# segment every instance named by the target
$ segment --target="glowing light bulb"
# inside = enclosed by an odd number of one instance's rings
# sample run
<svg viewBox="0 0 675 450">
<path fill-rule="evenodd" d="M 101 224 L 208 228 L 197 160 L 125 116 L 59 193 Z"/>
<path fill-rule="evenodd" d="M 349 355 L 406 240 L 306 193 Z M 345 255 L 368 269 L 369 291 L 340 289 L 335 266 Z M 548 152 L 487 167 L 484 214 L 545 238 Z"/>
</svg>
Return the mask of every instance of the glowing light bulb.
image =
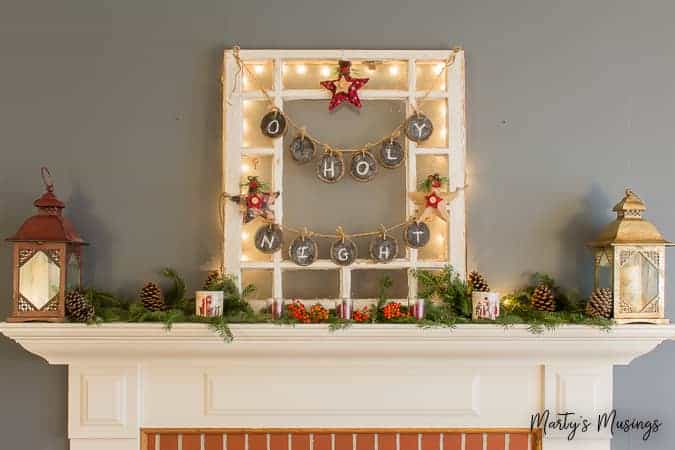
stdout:
<svg viewBox="0 0 675 450">
<path fill-rule="evenodd" d="M 321 75 L 325 77 L 329 76 L 330 74 L 330 68 L 326 66 L 323 66 L 321 69 Z"/>
<path fill-rule="evenodd" d="M 444 138 L 446 137 L 447 133 L 447 131 L 445 127 L 442 127 L 440 131 L 440 135 Z"/>
<path fill-rule="evenodd" d="M 249 101 L 243 101 L 242 104 L 243 109 L 245 110 L 249 108 L 250 107 L 250 103 L 252 102 Z"/>
<path fill-rule="evenodd" d="M 393 65 L 389 67 L 389 74 L 392 76 L 397 76 L 399 73 L 399 69 L 398 65 Z"/>
<path fill-rule="evenodd" d="M 441 244 L 445 241 L 444 236 L 439 234 L 440 235 L 437 235 L 436 239 L 439 244 Z"/>
<path fill-rule="evenodd" d="M 245 231 L 243 231 L 241 236 L 242 238 L 242 240 L 247 240 L 249 237 L 249 233 Z"/>
<path fill-rule="evenodd" d="M 242 123 L 242 130 L 243 132 L 247 132 L 248 130 L 248 124 L 246 120 L 243 120 Z"/>
<path fill-rule="evenodd" d="M 304 74 L 307 72 L 307 68 L 304 64 L 300 64 L 296 66 L 296 70 L 297 74 L 303 75 Z"/>
<path fill-rule="evenodd" d="M 264 66 L 262 65 L 258 65 L 254 66 L 254 72 L 257 74 L 262 74 L 264 71 Z"/>
<path fill-rule="evenodd" d="M 437 64 L 433 69 L 434 74 L 436 75 L 440 75 L 444 68 L 444 65 L 442 64 Z"/>
<path fill-rule="evenodd" d="M 241 258 L 242 259 L 240 260 L 245 262 L 250 260 L 248 259 L 250 259 L 248 255 L 244 254 L 242 254 Z"/>
<path fill-rule="evenodd" d="M 246 163 L 242 163 L 241 166 L 241 171 L 244 173 L 246 173 L 250 170 L 250 166 Z"/>
<path fill-rule="evenodd" d="M 247 87 L 249 82 L 248 79 L 248 77 L 244 76 L 242 78 L 242 85 L 245 87 Z"/>
</svg>

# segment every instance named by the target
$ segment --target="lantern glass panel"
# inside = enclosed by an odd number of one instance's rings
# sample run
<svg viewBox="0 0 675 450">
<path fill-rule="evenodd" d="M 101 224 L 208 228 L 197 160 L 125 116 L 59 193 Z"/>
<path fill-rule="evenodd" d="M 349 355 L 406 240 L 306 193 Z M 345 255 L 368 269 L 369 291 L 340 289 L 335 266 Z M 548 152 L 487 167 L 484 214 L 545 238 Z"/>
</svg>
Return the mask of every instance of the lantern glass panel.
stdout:
<svg viewBox="0 0 675 450">
<path fill-rule="evenodd" d="M 81 270 L 80 259 L 75 253 L 71 253 L 68 259 L 66 282 L 66 289 L 71 290 L 79 288 L 81 283 Z"/>
<path fill-rule="evenodd" d="M 631 312 L 650 312 L 659 306 L 656 301 L 658 298 L 659 274 L 657 264 L 641 252 L 626 252 L 627 254 L 621 268 L 621 274 L 620 295 L 623 303 L 627 303 L 630 308 Z"/>
<path fill-rule="evenodd" d="M 598 252 L 596 262 L 597 280 L 597 284 L 596 288 L 612 288 L 612 278 L 613 274 L 612 259 L 611 255 L 608 249 L 603 249 Z"/>
<path fill-rule="evenodd" d="M 59 294 L 60 288 L 60 268 L 56 262 L 43 251 L 37 251 L 21 267 L 19 271 L 19 293 L 34 305 L 38 309 L 42 309 L 50 300 Z"/>
</svg>

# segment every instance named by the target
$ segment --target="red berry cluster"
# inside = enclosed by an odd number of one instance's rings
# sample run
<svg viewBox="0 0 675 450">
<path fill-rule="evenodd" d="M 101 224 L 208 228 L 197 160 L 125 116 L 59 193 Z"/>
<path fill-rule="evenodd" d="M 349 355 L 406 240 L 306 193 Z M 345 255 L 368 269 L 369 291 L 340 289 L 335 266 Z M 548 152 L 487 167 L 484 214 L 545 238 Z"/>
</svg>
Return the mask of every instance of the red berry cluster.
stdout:
<svg viewBox="0 0 675 450">
<path fill-rule="evenodd" d="M 353 311 L 352 318 L 355 322 L 363 323 L 364 322 L 370 322 L 371 318 L 370 311 L 367 307 L 363 307 L 361 310 L 357 310 Z"/>
<path fill-rule="evenodd" d="M 318 303 L 311 307 L 309 312 L 311 323 L 319 323 L 327 320 L 329 316 L 329 313 L 327 309 Z"/>
<path fill-rule="evenodd" d="M 290 315 L 295 318 L 298 322 L 305 323 L 310 323 L 310 314 L 300 300 L 294 300 L 293 302 L 286 305 L 287 310 Z"/>
<path fill-rule="evenodd" d="M 401 310 L 401 302 L 391 302 L 386 305 L 382 310 L 384 316 L 386 320 L 389 320 L 405 316 Z"/>
</svg>

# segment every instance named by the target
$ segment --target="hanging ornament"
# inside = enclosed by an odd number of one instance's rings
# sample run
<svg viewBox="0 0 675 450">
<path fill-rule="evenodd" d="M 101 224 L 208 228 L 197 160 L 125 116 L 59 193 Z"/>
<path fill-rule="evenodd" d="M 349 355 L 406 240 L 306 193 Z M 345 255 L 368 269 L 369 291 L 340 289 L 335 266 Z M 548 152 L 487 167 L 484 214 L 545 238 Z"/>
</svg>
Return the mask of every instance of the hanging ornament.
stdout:
<svg viewBox="0 0 675 450">
<path fill-rule="evenodd" d="M 445 179 L 436 174 L 428 176 L 426 180 L 421 183 L 422 192 L 409 192 L 409 198 L 417 205 L 417 216 L 419 221 L 428 221 L 435 217 L 439 217 L 447 223 L 448 219 L 447 202 L 456 196 L 456 192 L 454 193 L 441 192 L 440 188 Z"/>
<path fill-rule="evenodd" d="M 396 239 L 386 234 L 386 229 L 383 225 L 381 235 L 375 237 L 371 242 L 369 249 L 371 258 L 377 262 L 382 263 L 386 263 L 392 261 L 397 256 L 398 250 L 398 243 Z"/>
<path fill-rule="evenodd" d="M 345 170 L 343 157 L 342 159 L 342 153 L 336 152 L 329 148 L 326 148 L 324 155 L 319 160 L 317 167 L 317 175 L 320 180 L 327 183 L 334 183 L 340 180 L 344 175 Z"/>
<path fill-rule="evenodd" d="M 382 143 L 378 153 L 380 162 L 385 168 L 392 169 L 399 167 L 405 161 L 405 151 L 400 143 L 392 138 Z"/>
<path fill-rule="evenodd" d="M 294 161 L 300 164 L 304 164 L 312 160 L 316 154 L 316 150 L 313 142 L 302 133 L 294 138 L 290 145 L 290 152 L 292 157 Z"/>
<path fill-rule="evenodd" d="M 362 105 L 357 91 L 362 88 L 369 80 L 368 78 L 356 78 L 351 76 L 351 62 L 342 60 L 339 61 L 338 78 L 334 80 L 328 80 L 320 82 L 321 86 L 330 91 L 332 95 L 329 105 L 329 111 L 331 111 L 343 102 L 346 101 L 360 109 Z"/>
<path fill-rule="evenodd" d="M 275 216 L 273 208 L 276 200 L 281 192 L 271 192 L 263 191 L 266 185 L 255 176 L 249 176 L 247 182 L 243 186 L 247 187 L 247 193 L 228 197 L 233 201 L 239 204 L 242 214 L 244 223 L 249 223 L 257 217 L 261 217 L 266 220 L 271 221 L 275 221 Z"/>
<path fill-rule="evenodd" d="M 289 257 L 294 263 L 300 266 L 308 266 L 315 262 L 318 256 L 318 246 L 316 241 L 307 235 L 306 230 L 302 235 L 293 240 L 289 248 Z"/>
<path fill-rule="evenodd" d="M 403 236 L 408 247 L 417 249 L 425 246 L 429 242 L 431 234 L 430 230 L 426 223 L 417 221 L 414 221 L 407 225 L 404 230 Z"/>
<path fill-rule="evenodd" d="M 283 235 L 280 227 L 276 224 L 269 223 L 262 226 L 257 230 L 254 239 L 255 247 L 263 253 L 270 254 L 277 252 L 281 248 Z"/>
<path fill-rule="evenodd" d="M 356 181 L 367 182 L 373 179 L 377 173 L 377 163 L 375 158 L 368 150 L 362 150 L 353 154 L 350 163 L 350 174 Z"/>
<path fill-rule="evenodd" d="M 421 142 L 427 140 L 432 135 L 433 129 L 433 123 L 428 117 L 418 112 L 416 112 L 408 118 L 405 124 L 405 133 L 407 138 L 415 142 Z"/>
<path fill-rule="evenodd" d="M 286 120 L 283 114 L 276 108 L 264 115 L 261 121 L 261 130 L 263 134 L 271 138 L 277 138 L 281 136 L 285 133 L 286 127 Z"/>
<path fill-rule="evenodd" d="M 337 228 L 338 239 L 331 244 L 330 255 L 331 260 L 336 264 L 340 266 L 349 266 L 357 259 L 357 248 L 354 242 L 346 237 L 341 226 Z"/>
</svg>

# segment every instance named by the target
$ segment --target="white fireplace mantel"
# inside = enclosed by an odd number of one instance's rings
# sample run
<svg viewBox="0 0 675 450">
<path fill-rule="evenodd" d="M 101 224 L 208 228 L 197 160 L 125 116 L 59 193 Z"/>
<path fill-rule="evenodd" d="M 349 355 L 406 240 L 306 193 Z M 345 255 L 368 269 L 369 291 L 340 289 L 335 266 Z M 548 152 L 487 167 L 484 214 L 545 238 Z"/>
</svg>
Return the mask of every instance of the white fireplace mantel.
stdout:
<svg viewBox="0 0 675 450">
<path fill-rule="evenodd" d="M 324 325 L 279 326 L 267 324 L 231 325 L 235 341 L 226 343 L 204 324 L 177 324 L 169 331 L 161 324 L 109 324 L 101 325 L 0 323 L 0 331 L 49 363 L 69 365 L 69 435 L 72 449 L 140 449 L 139 428 L 276 427 L 446 427 L 529 427 L 530 415 L 543 409 L 592 415 L 612 409 L 613 366 L 627 364 L 666 340 L 675 339 L 675 325 L 622 325 L 606 331 L 584 326 L 566 326 L 538 335 L 530 334 L 524 326 L 460 325 L 455 328 L 421 328 L 414 325 L 357 325 L 333 332 Z M 610 435 L 595 433 L 570 442 L 556 435 L 544 440 L 544 449 L 609 449 Z"/>
</svg>

